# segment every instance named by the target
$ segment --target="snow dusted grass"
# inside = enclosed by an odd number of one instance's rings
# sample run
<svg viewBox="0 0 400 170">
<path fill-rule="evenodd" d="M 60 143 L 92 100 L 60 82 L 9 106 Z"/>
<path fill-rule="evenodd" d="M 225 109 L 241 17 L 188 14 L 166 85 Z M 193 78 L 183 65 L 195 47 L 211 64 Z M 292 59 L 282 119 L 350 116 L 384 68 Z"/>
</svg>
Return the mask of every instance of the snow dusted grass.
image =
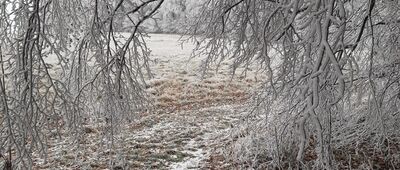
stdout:
<svg viewBox="0 0 400 170">
<path fill-rule="evenodd" d="M 256 85 L 257 75 L 255 71 L 250 71 L 251 76 L 246 77 L 239 75 L 232 77 L 230 73 L 229 62 L 222 63 L 221 67 L 216 72 L 216 69 L 211 69 L 204 75 L 204 79 L 201 79 L 202 76 L 200 68 L 199 68 L 204 57 L 194 58 L 190 57 L 194 45 L 190 43 L 181 44 L 176 41 L 181 36 L 175 35 L 158 35 L 150 38 L 151 42 L 149 46 L 153 51 L 152 57 L 153 61 L 152 65 L 153 69 L 154 79 L 150 80 L 146 90 L 152 95 L 155 100 L 155 104 L 158 108 L 178 110 L 185 110 L 223 104 L 239 103 L 247 100 L 252 89 Z"/>
<path fill-rule="evenodd" d="M 240 74 L 244 69 L 239 69 L 237 75 L 232 76 L 229 61 L 222 63 L 217 72 L 215 68 L 208 70 L 202 79 L 200 64 L 204 58 L 189 58 L 194 45 L 189 43 L 178 44 L 179 35 L 170 35 L 156 34 L 147 40 L 149 47 L 153 50 L 150 64 L 154 78 L 147 78 L 146 90 L 150 95 L 155 107 L 152 111 L 133 116 L 138 117 L 133 122 L 120 128 L 120 132 L 113 137 L 114 145 L 110 144 L 112 140 L 105 133 L 111 128 L 104 123 L 87 124 L 83 126 L 80 139 L 72 139 L 71 135 L 60 129 L 60 133 L 55 129 L 47 133 L 46 147 L 48 152 L 47 160 L 43 160 L 43 155 L 33 154 L 34 169 L 164 169 L 247 169 L 253 167 L 269 167 L 274 158 L 268 156 L 268 152 L 275 149 L 273 134 L 273 130 L 266 128 L 264 114 L 249 118 L 247 103 L 251 96 L 262 85 L 260 80 L 266 80 L 266 76 L 259 72 L 255 66 L 248 70 L 246 77 Z M 366 169 L 373 167 L 377 169 L 384 167 L 399 167 L 400 139 L 386 139 L 387 153 L 379 152 L 373 144 L 363 141 L 333 149 L 334 157 L 339 169 L 351 168 Z M 316 159 L 314 138 L 310 137 L 309 145 L 306 149 L 305 160 L 311 162 Z M 297 150 L 287 150 L 282 156 L 290 155 Z M 271 120 L 277 120 L 273 115 L 269 115 Z M 279 125 L 284 122 L 274 122 Z M 282 119 L 287 122 L 291 120 Z"/>
<path fill-rule="evenodd" d="M 154 102 L 154 109 L 150 112 L 134 115 L 138 118 L 127 125 L 120 128 L 120 133 L 116 134 L 112 141 L 105 133 L 111 128 L 102 122 L 98 123 L 91 123 L 84 126 L 82 135 L 78 140 L 68 137 L 72 136 L 61 130 L 59 136 L 56 131 L 49 132 L 47 144 L 48 152 L 46 162 L 40 155 L 34 154 L 34 169 L 164 169 L 189 169 L 212 168 L 216 164 L 225 164 L 221 156 L 214 153 L 221 151 L 223 147 L 221 140 L 229 138 L 231 126 L 236 123 L 244 112 L 244 106 L 250 95 L 261 84 L 258 80 L 266 78 L 255 70 L 249 70 L 246 77 L 239 74 L 232 77 L 228 62 L 223 63 L 217 72 L 213 67 L 201 78 L 200 64 L 204 58 L 189 58 L 195 45 L 188 43 L 182 44 L 178 43 L 179 35 L 170 35 L 156 34 L 147 39 L 148 45 L 152 50 L 150 66 L 152 70 L 153 78 L 147 78 L 146 90 Z"/>
</svg>

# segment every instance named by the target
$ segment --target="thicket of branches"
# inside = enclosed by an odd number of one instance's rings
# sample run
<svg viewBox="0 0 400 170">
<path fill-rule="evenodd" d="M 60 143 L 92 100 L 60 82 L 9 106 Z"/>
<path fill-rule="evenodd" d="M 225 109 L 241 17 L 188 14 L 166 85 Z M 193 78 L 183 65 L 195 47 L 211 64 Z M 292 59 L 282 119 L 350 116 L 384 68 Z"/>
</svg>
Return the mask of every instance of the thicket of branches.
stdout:
<svg viewBox="0 0 400 170">
<path fill-rule="evenodd" d="M 399 2 L 386 0 L 205 0 L 198 18 L 194 18 L 189 30 L 201 42 L 196 50 L 208 56 L 203 65 L 204 69 L 225 59 L 233 59 L 233 74 L 238 67 L 259 63 L 268 76 L 265 86 L 254 100 L 254 108 L 248 116 L 246 127 L 236 135 L 231 155 L 239 165 L 258 167 L 293 167 L 336 168 L 334 154 L 336 149 L 366 142 L 374 145 L 381 153 L 388 149 L 386 143 L 393 143 L 399 135 L 400 73 L 400 47 L 399 43 L 400 23 Z M 144 79 L 151 76 L 148 65 L 150 52 L 145 43 L 141 24 L 155 14 L 164 0 L 131 1 L 127 0 L 93 0 L 89 1 L 73 0 L 2 0 L 0 4 L 0 84 L 1 110 L 0 149 L 2 157 L 6 152 L 15 155 L 12 162 L 25 170 L 32 166 L 31 152 L 38 151 L 46 159 L 46 140 L 49 134 L 57 134 L 64 130 L 79 139 L 83 124 L 94 121 L 105 123 L 108 130 L 106 137 L 112 142 L 120 124 L 133 118 L 132 114 L 147 109 L 146 95 L 143 91 Z M 399 160 L 386 151 L 386 161 L 399 165 Z M 310 164 L 307 158 L 313 150 L 317 159 Z M 121 30 L 129 30 L 129 34 L 119 34 Z"/>
<path fill-rule="evenodd" d="M 400 24 L 399 1 L 367 0 L 240 0 L 206 0 L 199 16 L 187 30 L 193 34 L 202 34 L 204 38 L 194 37 L 201 42 L 197 49 L 208 55 L 205 66 L 218 65 L 224 59 L 234 59 L 233 72 L 240 66 L 245 67 L 256 62 L 264 68 L 268 76 L 264 89 L 254 101 L 255 109 L 251 111 L 244 130 L 235 136 L 231 156 L 238 165 L 257 167 L 274 167 L 285 168 L 304 167 L 320 169 L 338 169 L 334 152 L 341 148 L 367 143 L 381 152 L 389 149 L 387 143 L 397 143 L 399 134 L 400 82 L 400 46 L 399 42 Z M 384 151 L 386 164 L 393 168 L 400 162 L 396 156 Z M 316 153 L 315 162 L 309 163 L 311 152 Z M 261 115 L 265 116 L 261 119 L 256 119 Z M 364 163 L 368 165 L 367 159 Z"/>
<path fill-rule="evenodd" d="M 71 0 L 2 0 L 0 4 L 0 40 L 1 78 L 0 82 L 1 92 L 1 125 L 0 150 L 2 155 L 8 152 L 15 166 L 24 169 L 29 169 L 32 165 L 32 152 L 37 150 L 46 161 L 47 139 L 51 134 L 59 134 L 61 130 L 79 139 L 82 132 L 82 125 L 91 122 L 103 122 L 108 130 L 105 136 L 112 142 L 119 125 L 134 118 L 134 114 L 148 108 L 147 98 L 142 89 L 144 85 L 144 76 L 151 76 L 148 66 L 149 50 L 144 42 L 145 35 L 141 26 L 144 21 L 152 17 L 164 0 L 133 1 L 117 0 L 95 0 L 91 1 Z M 121 21 L 129 21 L 125 28 L 121 28 Z M 118 34 L 117 30 L 130 30 L 125 34 Z"/>
</svg>

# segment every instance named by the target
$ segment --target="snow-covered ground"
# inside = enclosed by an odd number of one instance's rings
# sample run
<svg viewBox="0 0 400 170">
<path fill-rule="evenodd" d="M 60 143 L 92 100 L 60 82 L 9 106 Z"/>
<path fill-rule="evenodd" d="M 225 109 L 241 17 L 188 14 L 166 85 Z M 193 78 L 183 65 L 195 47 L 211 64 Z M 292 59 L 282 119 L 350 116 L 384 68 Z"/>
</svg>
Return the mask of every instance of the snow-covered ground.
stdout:
<svg viewBox="0 0 400 170">
<path fill-rule="evenodd" d="M 204 57 L 190 58 L 194 45 L 190 43 L 181 44 L 178 40 L 182 37 L 180 35 L 162 34 L 153 34 L 147 40 L 148 46 L 152 51 L 150 65 L 154 78 L 147 80 L 148 85 L 146 90 L 155 102 L 155 108 L 152 112 L 140 114 L 137 120 L 123 127 L 120 133 L 114 137 L 114 143 L 112 147 L 103 132 L 109 128 L 103 124 L 85 126 L 84 134 L 77 144 L 71 145 L 72 139 L 68 138 L 68 134 L 61 134 L 63 139 L 57 139 L 56 134 L 48 142 L 48 158 L 47 163 L 36 154 L 34 159 L 35 169 L 108 169 L 112 168 L 133 169 L 191 169 L 212 168 L 216 164 L 224 165 L 223 160 L 214 152 L 222 149 L 224 140 L 229 136 L 229 131 L 245 112 L 246 102 L 255 88 L 260 84 L 257 80 L 266 79 L 261 73 L 257 73 L 256 69 L 250 70 L 246 77 L 241 75 L 231 76 L 229 66 L 229 62 L 223 63 L 218 72 L 212 69 L 207 72 L 205 78 L 201 79 L 200 65 Z"/>
</svg>

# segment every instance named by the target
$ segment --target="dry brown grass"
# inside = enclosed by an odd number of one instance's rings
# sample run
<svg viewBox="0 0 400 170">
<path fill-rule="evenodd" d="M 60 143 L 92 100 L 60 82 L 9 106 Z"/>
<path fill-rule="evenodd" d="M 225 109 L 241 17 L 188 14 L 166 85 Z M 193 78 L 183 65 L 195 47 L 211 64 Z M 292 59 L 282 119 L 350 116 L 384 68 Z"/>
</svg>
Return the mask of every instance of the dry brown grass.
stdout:
<svg viewBox="0 0 400 170">
<path fill-rule="evenodd" d="M 195 109 L 225 104 L 237 103 L 246 101 L 250 97 L 248 87 L 254 85 L 253 80 L 246 79 L 234 81 L 226 80 L 212 80 L 208 79 L 197 82 L 191 82 L 186 79 L 179 78 L 175 79 L 155 80 L 150 83 L 148 91 L 153 97 L 155 101 L 155 105 L 158 109 L 169 110 L 184 110 Z"/>
</svg>

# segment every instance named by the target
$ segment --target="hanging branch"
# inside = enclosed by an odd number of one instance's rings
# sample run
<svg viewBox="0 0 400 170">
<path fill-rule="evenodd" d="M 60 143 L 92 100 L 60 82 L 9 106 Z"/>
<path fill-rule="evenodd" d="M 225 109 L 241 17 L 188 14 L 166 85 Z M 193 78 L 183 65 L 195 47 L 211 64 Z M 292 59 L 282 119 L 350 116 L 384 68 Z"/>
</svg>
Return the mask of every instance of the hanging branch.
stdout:
<svg viewBox="0 0 400 170">
<path fill-rule="evenodd" d="M 367 123 L 357 123 L 360 118 L 368 118 L 370 122 L 378 123 L 382 126 L 395 123 L 383 120 L 394 120 L 382 114 L 381 108 L 393 113 L 392 109 L 382 107 L 376 99 L 386 97 L 378 95 L 378 91 L 390 86 L 377 85 L 373 71 L 381 63 L 386 63 L 393 60 L 383 58 L 396 58 L 398 53 L 394 52 L 389 53 L 386 45 L 391 46 L 390 37 L 398 37 L 393 28 L 398 27 L 398 12 L 387 12 L 396 9 L 400 5 L 396 2 L 379 2 L 371 0 L 366 3 L 343 0 L 325 0 L 307 1 L 299 0 L 277 1 L 264 0 L 244 1 L 208 1 L 203 3 L 204 9 L 195 20 L 191 28 L 193 35 L 200 33 L 204 39 L 194 37 L 200 42 L 196 49 L 201 51 L 196 54 L 207 54 L 203 68 L 209 68 L 213 61 L 229 59 L 233 60 L 232 68 L 246 67 L 251 63 L 264 68 L 267 77 L 266 84 L 261 95 L 265 96 L 265 105 L 255 107 L 274 108 L 267 115 L 272 115 L 273 119 L 268 121 L 264 127 L 255 127 L 257 123 L 249 124 L 249 128 L 265 128 L 265 134 L 283 134 L 280 140 L 269 141 L 275 145 L 270 148 L 280 147 L 275 150 L 281 152 L 283 147 L 291 151 L 296 150 L 296 154 L 291 154 L 284 158 L 292 160 L 291 165 L 298 165 L 300 169 L 305 163 L 306 150 L 312 137 L 314 144 L 317 157 L 313 165 L 316 169 L 332 169 L 333 157 L 332 152 L 337 146 L 350 145 L 355 141 L 373 136 L 377 128 L 372 127 Z M 387 134 L 386 128 L 379 128 L 380 134 Z M 263 138 L 276 138 L 264 134 Z M 372 105 L 368 104 L 370 95 L 372 99 Z M 365 34 L 369 27 L 371 34 Z M 247 162 L 252 162 L 253 158 L 248 158 Z M 349 133 L 355 136 L 348 139 Z M 295 148 L 291 148 L 293 143 L 297 144 Z M 277 162 L 282 165 L 281 160 L 273 160 Z M 387 81 L 392 83 L 393 76 Z M 364 113 L 363 109 L 372 110 Z M 353 102 L 358 98 L 361 102 Z M 254 153 L 247 153 L 249 157 Z M 378 58 L 377 56 L 390 56 Z M 350 132 L 352 128 L 357 129 Z M 245 148 L 250 150 L 255 148 Z"/>
</svg>

